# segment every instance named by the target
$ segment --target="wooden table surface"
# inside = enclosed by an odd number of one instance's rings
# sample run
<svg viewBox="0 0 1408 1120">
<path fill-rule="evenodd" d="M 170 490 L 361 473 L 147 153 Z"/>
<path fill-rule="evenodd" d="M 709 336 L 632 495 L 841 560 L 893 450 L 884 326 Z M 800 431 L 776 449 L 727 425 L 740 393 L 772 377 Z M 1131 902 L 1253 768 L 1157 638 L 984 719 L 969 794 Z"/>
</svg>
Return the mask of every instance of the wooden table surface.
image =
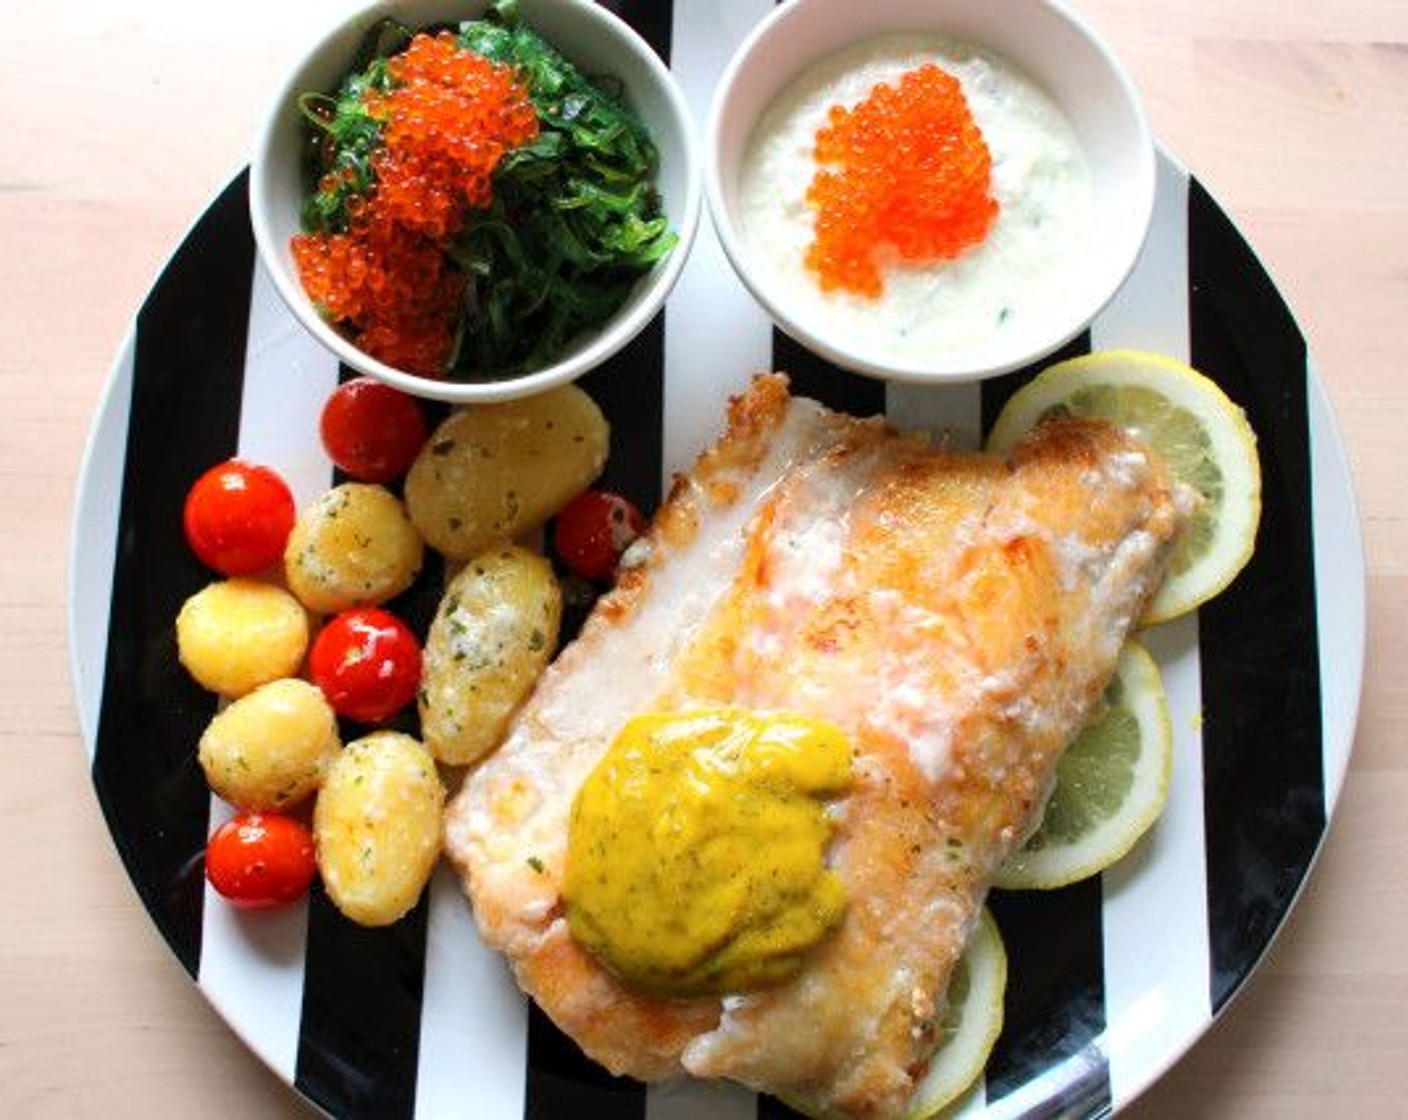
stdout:
<svg viewBox="0 0 1408 1120">
<path fill-rule="evenodd" d="M 71 695 L 66 646 L 66 579 L 76 478 L 86 435 L 126 325 L 176 240 L 247 156 L 258 118 L 283 70 L 318 23 L 348 5 L 330 0 L 244 0 L 221 11 L 169 0 L 72 0 L 59 22 L 45 4 L 9 5 L 0 45 L 0 521 L 16 531 L 0 566 L 0 757 L 0 899 L 0 1116 L 297 1117 L 313 1114 L 224 1026 L 170 954 L 126 881 L 92 793 Z M 1408 371 L 1408 1 L 1395 0 L 1082 0 L 1078 5 L 1120 52 L 1141 87 L 1158 138 L 1199 175 L 1257 248 L 1304 327 L 1337 413 L 1361 500 L 1368 569 L 1369 635 L 1361 718 L 1351 769 L 1319 866 L 1265 965 L 1199 1044 L 1127 1113 L 1134 1117 L 1408 1117 L 1408 876 L 1402 868 L 1408 785 L 1408 694 L 1402 673 L 1408 645 Z"/>
</svg>

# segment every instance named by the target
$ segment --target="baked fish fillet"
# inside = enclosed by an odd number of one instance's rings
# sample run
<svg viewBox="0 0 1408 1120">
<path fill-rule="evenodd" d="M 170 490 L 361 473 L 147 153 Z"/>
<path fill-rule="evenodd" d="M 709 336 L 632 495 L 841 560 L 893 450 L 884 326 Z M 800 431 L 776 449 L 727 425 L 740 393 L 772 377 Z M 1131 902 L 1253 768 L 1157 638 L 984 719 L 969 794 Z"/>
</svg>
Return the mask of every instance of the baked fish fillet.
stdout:
<svg viewBox="0 0 1408 1120">
<path fill-rule="evenodd" d="M 447 814 L 446 848 L 463 876 L 483 939 L 506 954 L 522 987 L 590 1056 L 612 1071 L 651 1081 L 682 1074 L 733 1079 L 821 1115 L 900 1116 L 933 1049 L 949 976 L 977 919 L 993 870 L 1039 820 L 1059 754 L 1087 719 L 1114 670 L 1119 649 L 1160 581 L 1162 566 L 1190 502 L 1143 446 L 1109 426 L 1068 418 L 1049 420 L 1015 450 L 1012 461 L 941 451 L 876 419 L 860 420 L 789 395 L 785 377 L 764 374 L 730 405 L 727 433 L 676 484 L 615 590 L 602 598 L 580 635 L 546 672 L 500 749 L 471 774 Z M 849 735 L 855 751 L 853 786 L 833 807 L 837 824 L 827 858 L 850 898 L 842 923 L 814 949 L 803 972 L 779 986 L 717 998 L 669 1000 L 633 993 L 570 936 L 561 898 L 569 815 L 575 793 L 623 724 L 640 712 L 721 706 L 797 712 L 830 720 Z"/>
</svg>

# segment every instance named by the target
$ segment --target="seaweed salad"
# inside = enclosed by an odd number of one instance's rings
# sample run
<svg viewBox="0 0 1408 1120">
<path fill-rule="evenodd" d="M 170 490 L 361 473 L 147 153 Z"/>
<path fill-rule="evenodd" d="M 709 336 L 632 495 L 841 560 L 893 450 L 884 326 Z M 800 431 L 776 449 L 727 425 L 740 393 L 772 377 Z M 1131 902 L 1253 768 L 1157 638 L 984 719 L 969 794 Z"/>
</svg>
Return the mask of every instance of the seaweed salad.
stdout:
<svg viewBox="0 0 1408 1120">
<path fill-rule="evenodd" d="M 671 251 L 678 240 L 664 216 L 654 182 L 659 157 L 645 126 L 625 107 L 620 86 L 612 77 L 587 76 L 523 22 L 513 0 L 500 0 L 479 20 L 412 31 L 387 19 L 368 32 L 353 67 L 334 94 L 306 93 L 300 103 L 308 125 L 308 193 L 292 248 L 304 287 L 324 315 L 365 352 L 407 372 L 466 380 L 512 376 L 555 360 L 580 333 L 602 324 L 625 302 L 638 279 Z"/>
</svg>

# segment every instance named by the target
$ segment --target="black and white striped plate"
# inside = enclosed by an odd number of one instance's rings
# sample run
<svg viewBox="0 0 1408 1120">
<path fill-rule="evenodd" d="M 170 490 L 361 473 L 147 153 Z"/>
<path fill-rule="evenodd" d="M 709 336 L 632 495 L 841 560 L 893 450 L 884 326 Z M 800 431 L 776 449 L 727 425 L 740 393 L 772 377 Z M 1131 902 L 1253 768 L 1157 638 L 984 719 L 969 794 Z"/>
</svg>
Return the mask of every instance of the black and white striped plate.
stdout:
<svg viewBox="0 0 1408 1120">
<path fill-rule="evenodd" d="M 691 1084 L 648 1089 L 598 1071 L 518 994 L 500 961 L 481 947 L 459 887 L 442 868 L 416 911 L 390 930 L 362 930 L 341 919 L 316 887 L 307 902 L 275 913 L 240 914 L 209 893 L 203 878 L 204 838 L 228 810 L 206 791 L 194 745 L 215 704 L 177 665 L 172 623 L 182 601 L 210 578 L 183 544 L 180 513 L 186 488 L 204 467 L 237 453 L 277 466 L 303 503 L 331 482 L 332 470 L 317 441 L 315 415 L 342 371 L 289 317 L 255 260 L 241 174 L 202 215 L 148 295 L 118 359 L 90 440 L 79 496 L 71 570 L 71 647 L 80 719 L 98 797 L 133 884 L 174 953 L 226 1019 L 272 1069 L 327 1113 L 340 1118 L 737 1120 L 791 1115 L 781 1105 L 734 1088 Z M 1363 660 L 1364 586 L 1360 531 L 1344 454 L 1301 333 L 1254 254 L 1197 180 L 1163 156 L 1154 228 L 1135 274 L 1071 351 L 1122 345 L 1165 352 L 1205 370 L 1247 410 L 1263 451 L 1265 509 L 1255 558 L 1231 589 L 1197 613 L 1145 636 L 1164 671 L 1176 733 L 1176 769 L 1167 812 L 1137 852 L 1103 877 L 1055 893 L 998 895 L 991 901 L 1011 957 L 1006 1027 L 967 1117 L 1103 1116 L 1131 1100 L 1194 1042 L 1259 962 L 1309 873 L 1339 791 L 1351 748 Z M 736 282 L 707 228 L 667 308 L 638 341 L 583 382 L 614 425 L 607 484 L 653 507 L 668 476 L 716 434 L 725 398 L 761 368 L 789 370 L 797 390 L 835 406 L 978 436 L 1027 371 L 984 384 L 932 390 L 870 381 L 830 368 L 777 332 Z M 767 10 L 766 0 L 689 3 L 614 3 L 671 61 L 699 113 L 731 45 Z M 398 606 L 414 619 L 432 609 L 444 574 L 432 564 Z"/>
</svg>

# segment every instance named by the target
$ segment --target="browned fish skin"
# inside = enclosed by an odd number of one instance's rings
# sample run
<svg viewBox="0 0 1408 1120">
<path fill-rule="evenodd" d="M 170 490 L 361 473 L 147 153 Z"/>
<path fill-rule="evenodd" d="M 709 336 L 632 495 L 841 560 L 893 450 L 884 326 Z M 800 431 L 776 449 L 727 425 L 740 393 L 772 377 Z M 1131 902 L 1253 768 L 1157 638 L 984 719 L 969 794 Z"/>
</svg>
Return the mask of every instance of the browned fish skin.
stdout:
<svg viewBox="0 0 1408 1120">
<path fill-rule="evenodd" d="M 542 681 L 501 750 L 472 774 L 447 817 L 447 849 L 463 873 L 485 941 L 507 953 L 521 984 L 589 1054 L 613 1071 L 651 1080 L 681 1073 L 734 1079 L 823 1115 L 901 1116 L 927 1058 L 948 978 L 975 922 L 993 870 L 1038 819 L 1060 751 L 1084 722 L 1112 674 L 1119 648 L 1158 583 L 1164 558 L 1183 521 L 1186 501 L 1144 449 L 1111 427 L 1069 419 L 1048 422 L 1019 447 L 1011 463 L 935 450 L 880 423 L 845 417 L 788 397 L 784 379 L 765 375 L 731 405 L 729 431 L 674 488 L 629 572 Z M 839 804 L 830 860 L 851 898 L 846 917 L 799 976 L 775 988 L 718 999 L 667 1002 L 628 991 L 571 940 L 560 908 L 567 812 L 579 783 L 626 719 L 637 712 L 716 704 L 797 711 L 830 719 L 848 733 L 856 749 L 856 782 Z"/>
</svg>

